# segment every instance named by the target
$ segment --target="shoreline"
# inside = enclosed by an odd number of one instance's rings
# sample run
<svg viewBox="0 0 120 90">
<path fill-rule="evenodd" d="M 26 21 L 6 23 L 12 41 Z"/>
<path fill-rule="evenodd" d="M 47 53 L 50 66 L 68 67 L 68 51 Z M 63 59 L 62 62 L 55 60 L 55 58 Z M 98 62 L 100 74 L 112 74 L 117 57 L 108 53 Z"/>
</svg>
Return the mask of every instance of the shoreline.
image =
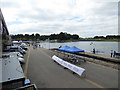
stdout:
<svg viewBox="0 0 120 90">
<path fill-rule="evenodd" d="M 54 52 L 58 52 L 56 53 L 62 54 L 67 56 L 70 55 L 75 56 L 84 60 L 85 59 L 86 61 L 98 64 L 105 66 L 111 67 L 115 69 L 120 70 L 120 68 L 118 66 L 120 62 L 119 58 L 112 57 L 104 55 L 94 54 L 86 52 L 82 53 L 83 52 L 76 54 L 74 54 L 65 52 L 59 51 L 55 49 L 56 50 L 51 50 Z M 82 58 L 83 56 L 84 58 Z M 82 57 L 81 58 L 81 56 L 82 56 Z"/>
<path fill-rule="evenodd" d="M 86 41 L 96 42 L 94 41 L 101 42 L 120 42 L 120 40 L 92 40 L 86 39 L 88 40 L 84 39 L 82 40 L 75 40 L 71 41 L 73 40 L 60 41 L 50 41 L 50 43 L 60 43 L 73 42 Z"/>
</svg>

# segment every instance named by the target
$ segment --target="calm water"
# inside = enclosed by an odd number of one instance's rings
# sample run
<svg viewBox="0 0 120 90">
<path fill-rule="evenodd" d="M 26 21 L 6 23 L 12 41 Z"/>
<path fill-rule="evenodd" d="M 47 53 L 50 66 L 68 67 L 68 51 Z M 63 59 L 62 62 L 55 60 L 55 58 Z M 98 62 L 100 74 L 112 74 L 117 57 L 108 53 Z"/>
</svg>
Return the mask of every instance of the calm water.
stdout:
<svg viewBox="0 0 120 90">
<path fill-rule="evenodd" d="M 40 43 L 41 46 L 48 49 L 51 48 L 49 49 L 54 48 L 59 48 L 59 46 L 67 45 L 70 46 L 75 46 L 81 49 L 85 50 L 85 52 L 92 52 L 93 48 L 95 48 L 95 50 L 96 50 L 98 54 L 102 54 L 110 56 L 111 50 L 118 52 L 119 51 L 118 48 L 118 42 L 103 42 L 91 41 L 93 42 L 89 41 L 81 41 L 77 42 L 73 42 L 59 43 L 47 43 L 49 42 Z"/>
</svg>

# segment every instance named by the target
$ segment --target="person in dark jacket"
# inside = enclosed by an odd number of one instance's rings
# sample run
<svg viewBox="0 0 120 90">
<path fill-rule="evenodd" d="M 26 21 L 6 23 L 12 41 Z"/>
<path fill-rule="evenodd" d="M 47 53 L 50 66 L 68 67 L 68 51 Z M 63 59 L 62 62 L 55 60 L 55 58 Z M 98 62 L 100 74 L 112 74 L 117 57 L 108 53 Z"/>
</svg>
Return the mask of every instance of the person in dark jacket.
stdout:
<svg viewBox="0 0 120 90">
<path fill-rule="evenodd" d="M 93 50 L 93 54 L 95 54 L 95 47 Z"/>
<path fill-rule="evenodd" d="M 116 51 L 114 51 L 113 57 L 117 56 L 116 55 Z"/>
<path fill-rule="evenodd" d="M 113 57 L 113 50 L 111 50 L 111 57 Z"/>
</svg>

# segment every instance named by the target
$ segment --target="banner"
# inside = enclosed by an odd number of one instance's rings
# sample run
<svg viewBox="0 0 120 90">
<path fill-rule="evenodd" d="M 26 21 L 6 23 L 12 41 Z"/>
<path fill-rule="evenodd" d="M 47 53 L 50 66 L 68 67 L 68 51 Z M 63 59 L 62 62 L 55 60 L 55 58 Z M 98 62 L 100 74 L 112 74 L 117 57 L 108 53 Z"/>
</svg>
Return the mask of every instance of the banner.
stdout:
<svg viewBox="0 0 120 90">
<path fill-rule="evenodd" d="M 81 76 L 83 73 L 84 71 L 85 73 L 85 69 L 72 64 L 65 61 L 58 57 L 54 55 L 52 58 L 52 59 L 64 67 L 65 67 L 76 73 Z"/>
</svg>

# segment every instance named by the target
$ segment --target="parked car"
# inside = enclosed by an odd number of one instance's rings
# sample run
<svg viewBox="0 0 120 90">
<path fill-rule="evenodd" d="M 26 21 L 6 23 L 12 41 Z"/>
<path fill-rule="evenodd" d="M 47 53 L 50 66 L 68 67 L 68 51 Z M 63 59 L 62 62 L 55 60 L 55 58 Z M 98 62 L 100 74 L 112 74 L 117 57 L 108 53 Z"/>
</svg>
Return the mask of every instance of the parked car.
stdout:
<svg viewBox="0 0 120 90">
<path fill-rule="evenodd" d="M 4 52 L 2 55 L 3 58 L 12 57 L 16 58 L 16 60 L 17 60 L 22 64 L 26 63 L 25 62 L 25 61 L 22 54 L 19 52 Z"/>
<path fill-rule="evenodd" d="M 21 48 L 25 50 L 28 50 L 27 46 L 23 44 L 19 46 L 21 47 Z"/>
<path fill-rule="evenodd" d="M 9 48 L 8 46 L 8 51 L 11 52 L 20 52 L 21 54 L 25 54 L 27 52 L 19 46 L 10 46 Z"/>
<path fill-rule="evenodd" d="M 20 63 L 22 64 L 26 63 L 25 62 L 24 58 L 19 57 L 17 58 Z"/>
<path fill-rule="evenodd" d="M 23 55 L 22 54 L 18 52 L 17 55 L 19 57 L 23 58 Z"/>
<path fill-rule="evenodd" d="M 26 63 L 25 62 L 23 55 L 19 52 L 14 52 L 13 56 L 14 55 L 17 56 L 17 60 L 22 64 Z"/>
</svg>

